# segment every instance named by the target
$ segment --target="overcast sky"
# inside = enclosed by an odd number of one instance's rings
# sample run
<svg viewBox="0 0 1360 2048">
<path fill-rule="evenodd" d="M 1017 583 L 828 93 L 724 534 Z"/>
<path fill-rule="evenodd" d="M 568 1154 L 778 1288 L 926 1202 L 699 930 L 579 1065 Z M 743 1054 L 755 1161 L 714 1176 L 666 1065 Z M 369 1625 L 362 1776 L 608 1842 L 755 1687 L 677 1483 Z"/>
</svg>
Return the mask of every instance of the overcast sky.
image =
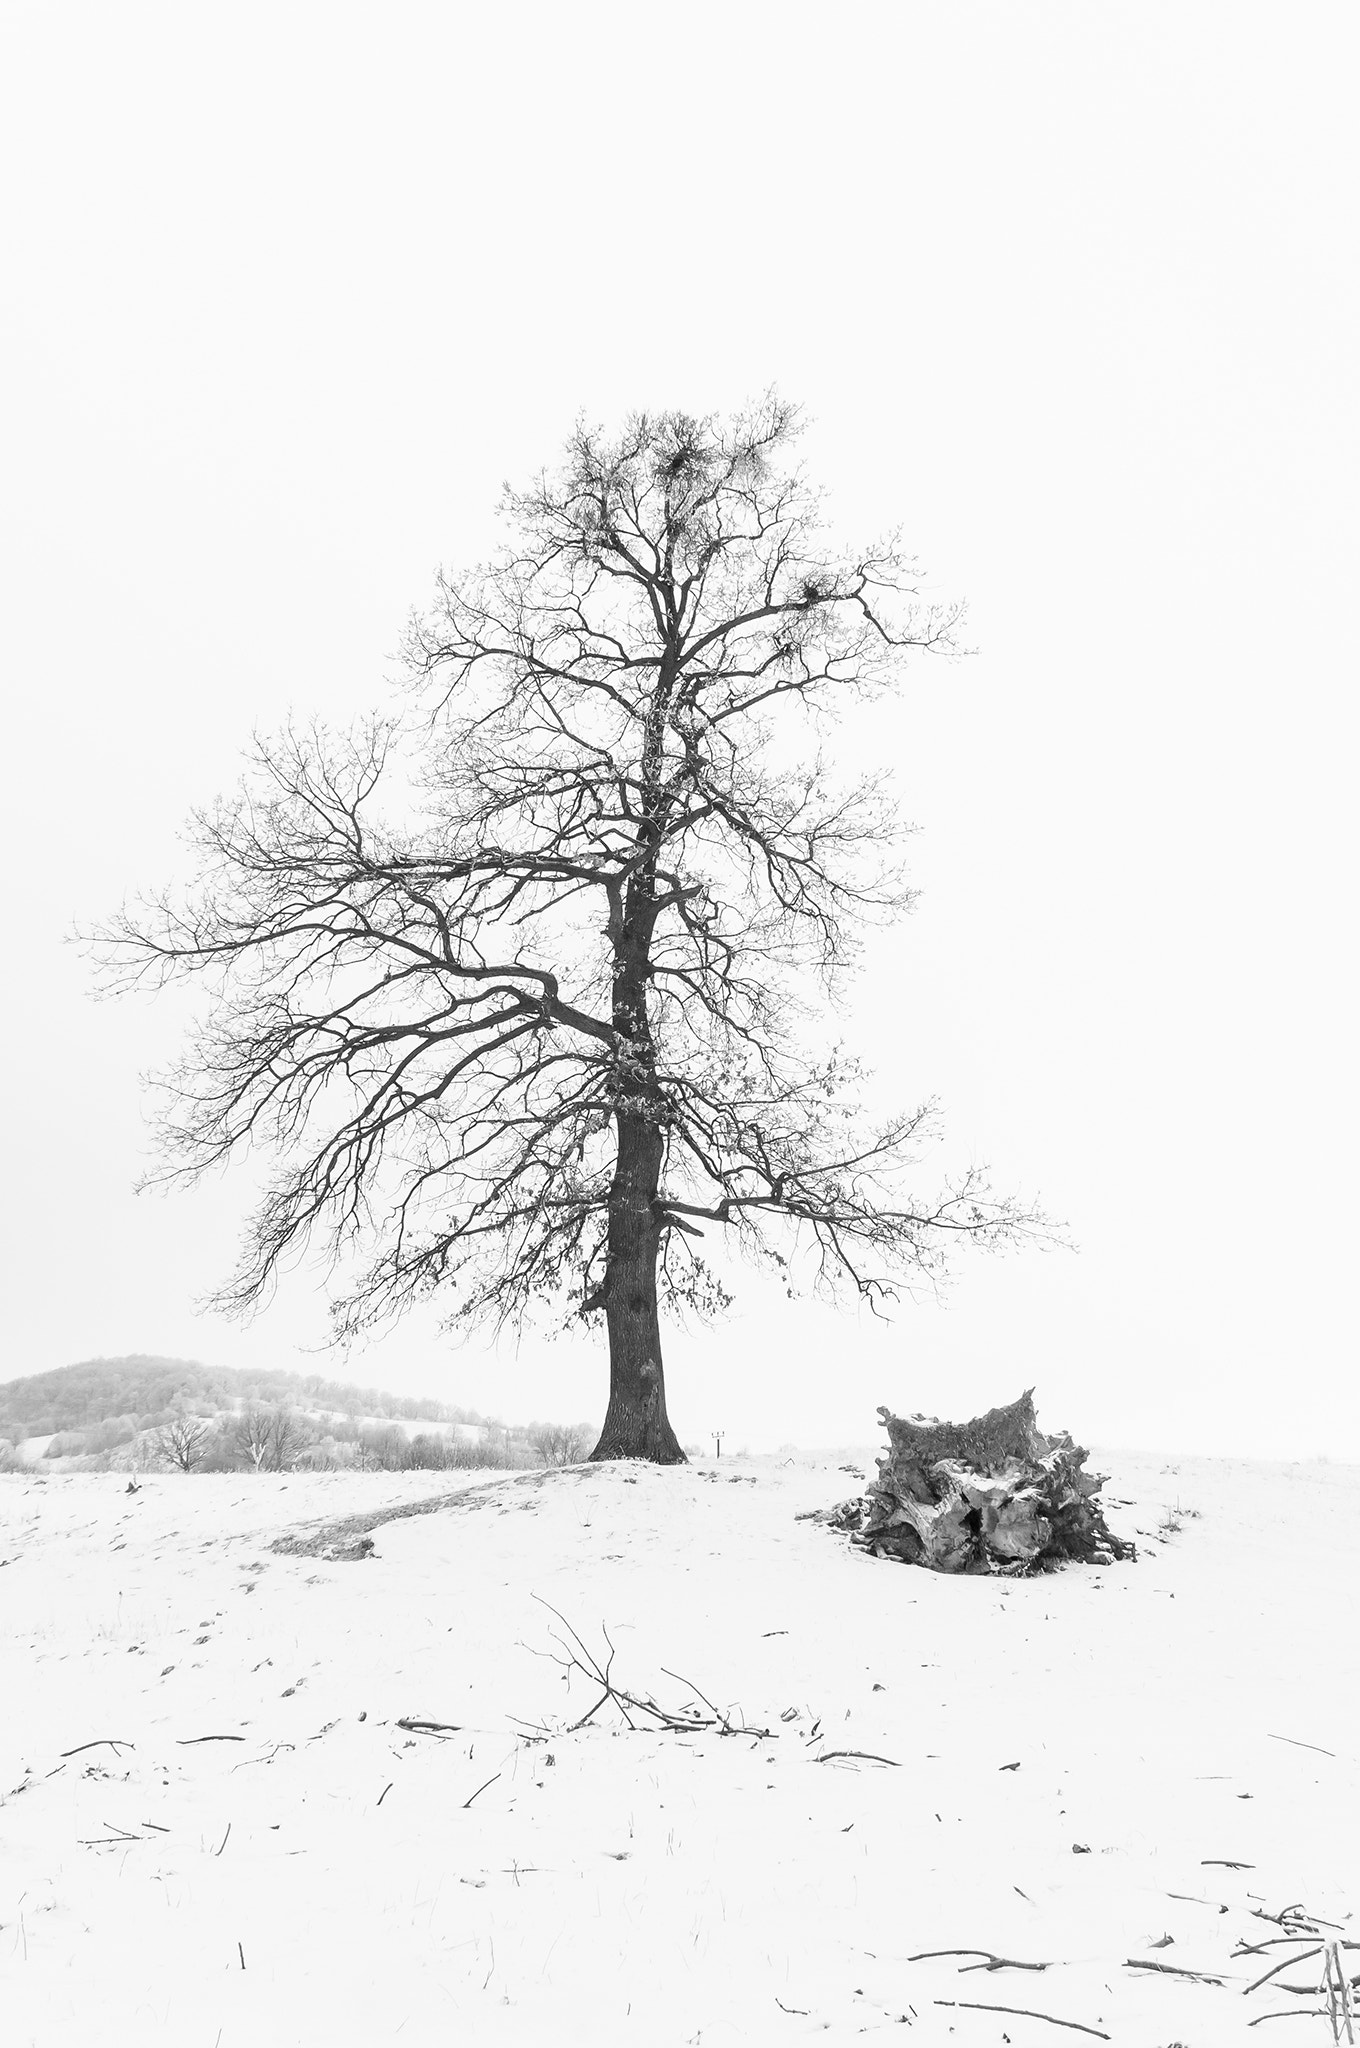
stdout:
<svg viewBox="0 0 1360 2048">
<path fill-rule="evenodd" d="M 870 1441 L 877 1404 L 963 1415 L 1036 1384 L 1041 1420 L 1102 1442 L 1246 1454 L 1360 1456 L 1354 1309 L 1357 1161 L 1355 971 L 1356 158 L 1354 9 L 1312 4 L 973 4 L 608 6 L 8 3 L 0 48 L 3 668 L 7 695 L 3 1378 L 126 1350 L 334 1371 L 314 1279 L 303 1273 L 245 1330 L 195 1312 L 231 1265 L 250 1180 L 235 1174 L 191 1196 L 134 1195 L 147 1152 L 139 1074 L 172 1052 L 185 1014 L 173 1002 L 96 1004 L 70 928 L 175 872 L 185 811 L 235 780 L 241 746 L 292 708 L 340 720 L 380 699 L 404 619 L 435 573 L 490 551 L 498 486 L 552 460 L 578 412 L 611 424 L 636 405 L 726 410 L 773 384 L 808 410 L 804 453 L 850 537 L 900 523 L 939 593 L 969 598 L 972 659 L 920 665 L 876 737 L 917 823 L 918 911 L 878 948 L 847 1022 L 897 1099 L 943 1098 L 955 1147 L 1068 1221 L 1080 1251 L 961 1265 L 949 1305 L 911 1304 L 885 1329 L 748 1288 L 723 1331 L 669 1337 L 670 1412 L 684 1442 Z M 492 1353 L 456 1346 L 429 1321 L 349 1357 L 346 1376 L 520 1415 L 603 1413 L 603 1338 Z"/>
</svg>

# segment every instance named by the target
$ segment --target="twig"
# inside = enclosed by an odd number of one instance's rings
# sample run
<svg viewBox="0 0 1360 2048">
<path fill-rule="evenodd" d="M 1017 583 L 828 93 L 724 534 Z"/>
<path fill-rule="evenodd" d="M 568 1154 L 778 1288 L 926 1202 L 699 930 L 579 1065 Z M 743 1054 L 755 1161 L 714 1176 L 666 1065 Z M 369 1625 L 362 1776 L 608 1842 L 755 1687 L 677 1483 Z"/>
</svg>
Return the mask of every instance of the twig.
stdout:
<svg viewBox="0 0 1360 2048">
<path fill-rule="evenodd" d="M 63 1761 L 94 1747 L 103 1746 L 113 1747 L 117 1753 L 122 1747 L 135 1748 L 135 1745 L 125 1739 L 100 1738 L 77 1746 L 70 1750 L 60 1753 Z"/>
<path fill-rule="evenodd" d="M 1283 1735 L 1274 1734 L 1267 1730 L 1268 1738 L 1277 1740 L 1314 1751 L 1334 1759 L 1335 1753 L 1316 1745 Z"/>
<path fill-rule="evenodd" d="M 892 1767 L 900 1767 L 897 1760 L 873 1753 L 851 1750 L 834 1750 L 825 1752 L 812 1760 L 817 1763 L 840 1759 L 858 1759 L 872 1761 Z"/>
<path fill-rule="evenodd" d="M 428 1734 L 462 1732 L 461 1724 L 449 1724 L 436 1721 L 416 1718 L 399 1718 L 394 1725 L 407 1732 Z"/>
<path fill-rule="evenodd" d="M 221 1843 L 215 1852 L 215 1856 L 220 1857 L 221 1854 L 225 1847 L 231 1831 L 231 1822 L 229 1821 Z"/>
<path fill-rule="evenodd" d="M 660 1667 L 664 1675 L 671 1677 L 683 1686 L 688 1686 L 699 1698 L 718 1722 L 725 1722 L 726 1718 L 716 1706 L 696 1684 L 683 1676 L 665 1667 Z"/>
<path fill-rule="evenodd" d="M 192 1746 L 198 1744 L 216 1742 L 244 1742 L 246 1737 L 236 1734 L 212 1734 L 193 1738 L 177 1739 L 177 1746 Z"/>
<path fill-rule="evenodd" d="M 1243 1995 L 1246 1995 L 1262 1986 L 1283 1971 L 1322 1952 L 1322 1945 L 1318 1944 L 1301 1954 L 1291 1953 L 1281 1960 L 1262 1976 L 1245 1988 Z"/>
<path fill-rule="evenodd" d="M 1227 1859 L 1212 1859 L 1201 1859 L 1202 1867 L 1216 1866 L 1236 1870 L 1256 1869 L 1254 1864 Z"/>
<path fill-rule="evenodd" d="M 787 2007 L 775 1994 L 775 2003 L 780 2006 L 781 2010 L 790 2015 L 804 2016 L 808 2016 L 808 2009 L 796 2008 Z"/>
<path fill-rule="evenodd" d="M 390 1781 L 385 1787 L 383 1791 L 380 1795 L 376 1805 L 380 1807 L 388 1793 L 393 1787 L 394 1781 Z"/>
<path fill-rule="evenodd" d="M 982 1970 L 990 1973 L 998 1970 L 1012 1969 L 1042 1972 L 1053 1966 L 1049 1961 L 1035 1962 L 999 1957 L 990 1957 L 985 1961 L 963 1966 L 958 1974 L 966 1974 L 976 1970 Z"/>
<path fill-rule="evenodd" d="M 551 1659 L 567 1672 L 578 1671 L 600 1687 L 600 1698 L 566 1731 L 573 1733 L 586 1726 L 606 1704 L 613 1704 L 630 1730 L 637 1731 L 636 1716 L 645 1717 L 667 1732 L 699 1732 L 713 1728 L 723 1735 L 740 1735 L 769 1740 L 775 1731 L 746 1725 L 719 1711 L 691 1681 L 681 1679 L 711 1708 L 708 1716 L 690 1708 L 676 1711 L 665 1708 L 650 1695 L 635 1695 L 614 1683 L 611 1675 L 616 1651 L 605 1624 L 600 1626 L 608 1654 L 602 1662 L 586 1645 L 572 1624 L 550 1603 L 536 1593 L 531 1596 L 561 1623 L 571 1641 L 556 1635 L 552 1638 L 566 1654 Z M 552 1652 L 534 1652 L 551 1657 Z"/>
<path fill-rule="evenodd" d="M 1247 1943 L 1239 1936 L 1237 1948 L 1232 1952 L 1234 1959 L 1243 1955 L 1265 1954 L 1272 1947 L 1310 1941 L 1313 1937 L 1306 1934 L 1274 1936 L 1260 1943 Z"/>
<path fill-rule="evenodd" d="M 271 1764 L 277 1754 L 282 1750 L 294 1751 L 295 1745 L 286 1742 L 274 1745 L 267 1756 L 243 1760 L 241 1764 L 232 1767 L 233 1772 L 262 1763 Z M 228 1738 L 232 1739 L 245 1739 L 243 1738 Z"/>
<path fill-rule="evenodd" d="M 240 1966 L 243 1972 L 246 1967 L 244 1959 L 243 1944 L 238 1940 L 238 1955 L 240 1959 Z"/>
<path fill-rule="evenodd" d="M 1265 2021 L 1285 2017 L 1317 2017 L 1317 2014 L 1302 2008 L 1292 2008 L 1259 2015 L 1248 2022 L 1249 2026 L 1253 2027 Z"/>
<path fill-rule="evenodd" d="M 905 1959 L 910 1963 L 928 1959 L 963 1956 L 981 1957 L 986 1960 L 965 1966 L 967 1970 L 978 1969 L 989 1971 L 1005 1968 L 1013 1968 L 1042 1972 L 1053 1965 L 1049 1962 L 1030 1962 L 998 1957 L 989 1952 L 967 1948 L 922 1952 Z M 967 1972 L 961 1969 L 960 1974 Z"/>
<path fill-rule="evenodd" d="M 1323 1927 L 1330 1927 L 1340 1933 L 1342 1925 L 1322 1919 L 1308 1911 L 1300 1902 L 1293 1902 L 1274 1915 L 1258 1907 L 1250 1908 L 1252 1916 L 1280 1926 L 1288 1933 L 1291 1927 L 1296 1934 L 1307 1935 L 1315 1934 Z"/>
<path fill-rule="evenodd" d="M 477 1789 L 463 1804 L 463 1810 L 467 1810 L 478 1796 L 492 1784 L 498 1780 L 502 1774 L 498 1772 Z"/>
<path fill-rule="evenodd" d="M 1033 2009 L 965 2001 L 935 2000 L 934 2005 L 958 2009 L 983 2010 L 1037 2018 L 1058 2026 L 1081 2032 L 1108 2041 L 1111 2037 L 1100 2030 L 1080 2023 L 1067 2020 Z"/>
<path fill-rule="evenodd" d="M 1137 1959 L 1126 1959 L 1125 1967 L 1221 1985 L 1224 1981 L 1222 1977 L 1169 1965 L 1151 1960 Z"/>
<path fill-rule="evenodd" d="M 1321 1990 L 1326 1994 L 1328 2015 L 1335 2043 L 1340 2044 L 1343 2023 L 1347 2042 L 1353 2044 L 1355 2039 L 1353 2023 L 1354 2008 L 1351 1996 L 1352 1985 L 1360 1984 L 1360 1977 L 1347 1980 L 1341 1954 L 1343 1943 L 1334 1940 L 1326 1945 Z"/>
</svg>

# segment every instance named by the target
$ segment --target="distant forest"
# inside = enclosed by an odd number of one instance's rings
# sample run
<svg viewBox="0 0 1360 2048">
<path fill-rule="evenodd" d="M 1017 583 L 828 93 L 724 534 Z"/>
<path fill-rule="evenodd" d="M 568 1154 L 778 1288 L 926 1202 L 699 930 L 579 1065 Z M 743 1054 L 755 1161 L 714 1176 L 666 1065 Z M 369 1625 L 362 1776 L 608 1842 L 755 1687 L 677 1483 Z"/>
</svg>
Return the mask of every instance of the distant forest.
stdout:
<svg viewBox="0 0 1360 2048">
<path fill-rule="evenodd" d="M 136 1355 L 90 1361 L 0 1384 L 0 1472 L 36 1470 L 71 1472 L 173 1469 L 188 1472 L 319 1470 L 504 1469 L 575 1462 L 584 1457 L 596 1433 L 587 1424 L 532 1423 L 510 1426 L 469 1409 L 292 1372 L 212 1368 L 190 1361 Z"/>
<path fill-rule="evenodd" d="M 15 1444 L 30 1436 L 87 1431 L 128 1417 L 143 1429 L 157 1425 L 179 1410 L 210 1416 L 253 1405 L 292 1407 L 312 1411 L 333 1411 L 341 1416 L 484 1425 L 489 1419 L 471 1410 L 291 1372 L 208 1367 L 193 1361 L 136 1355 L 90 1360 L 0 1384 L 0 1437 Z"/>
</svg>

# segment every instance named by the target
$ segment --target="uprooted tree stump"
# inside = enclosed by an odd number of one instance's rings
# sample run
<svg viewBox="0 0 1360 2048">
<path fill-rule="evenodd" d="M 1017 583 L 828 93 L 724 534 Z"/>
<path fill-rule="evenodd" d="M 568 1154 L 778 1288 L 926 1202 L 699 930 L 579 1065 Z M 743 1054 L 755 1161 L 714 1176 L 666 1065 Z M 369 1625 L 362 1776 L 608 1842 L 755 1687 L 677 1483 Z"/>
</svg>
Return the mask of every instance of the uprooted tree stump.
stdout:
<svg viewBox="0 0 1360 2048">
<path fill-rule="evenodd" d="M 878 1478 L 868 1486 L 853 1539 L 872 1553 L 947 1573 L 1020 1573 L 1050 1569 L 1070 1559 L 1106 1563 L 1135 1556 L 1134 1548 L 1108 1529 L 1096 1498 L 1104 1478 L 1083 1470 L 1088 1453 L 1064 1431 L 1048 1438 L 1037 1430 L 1032 1388 L 1015 1401 L 960 1425 L 920 1417 L 900 1418 L 884 1408 L 877 1410 L 889 1436 L 889 1452 L 878 1461 Z"/>
</svg>

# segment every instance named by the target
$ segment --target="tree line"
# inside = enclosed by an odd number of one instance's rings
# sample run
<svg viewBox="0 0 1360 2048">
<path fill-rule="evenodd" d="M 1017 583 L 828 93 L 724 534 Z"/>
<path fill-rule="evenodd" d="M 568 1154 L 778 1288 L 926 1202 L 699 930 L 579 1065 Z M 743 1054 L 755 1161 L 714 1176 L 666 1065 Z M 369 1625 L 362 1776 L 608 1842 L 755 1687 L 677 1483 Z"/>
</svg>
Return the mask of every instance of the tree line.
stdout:
<svg viewBox="0 0 1360 2048">
<path fill-rule="evenodd" d="M 585 1424 L 537 1423 L 514 1426 L 489 1422 L 468 1436 L 436 1428 L 411 1434 L 393 1422 L 321 1418 L 288 1406 L 251 1403 L 236 1411 L 206 1416 L 185 1407 L 143 1429 L 106 1421 L 88 1432 L 60 1432 L 47 1443 L 43 1463 L 66 1470 L 166 1470 L 192 1474 L 353 1469 L 379 1471 L 486 1469 L 521 1469 L 578 1463 L 590 1447 L 592 1432 Z M 0 1471 L 20 1467 L 15 1446 L 0 1438 Z"/>
</svg>

